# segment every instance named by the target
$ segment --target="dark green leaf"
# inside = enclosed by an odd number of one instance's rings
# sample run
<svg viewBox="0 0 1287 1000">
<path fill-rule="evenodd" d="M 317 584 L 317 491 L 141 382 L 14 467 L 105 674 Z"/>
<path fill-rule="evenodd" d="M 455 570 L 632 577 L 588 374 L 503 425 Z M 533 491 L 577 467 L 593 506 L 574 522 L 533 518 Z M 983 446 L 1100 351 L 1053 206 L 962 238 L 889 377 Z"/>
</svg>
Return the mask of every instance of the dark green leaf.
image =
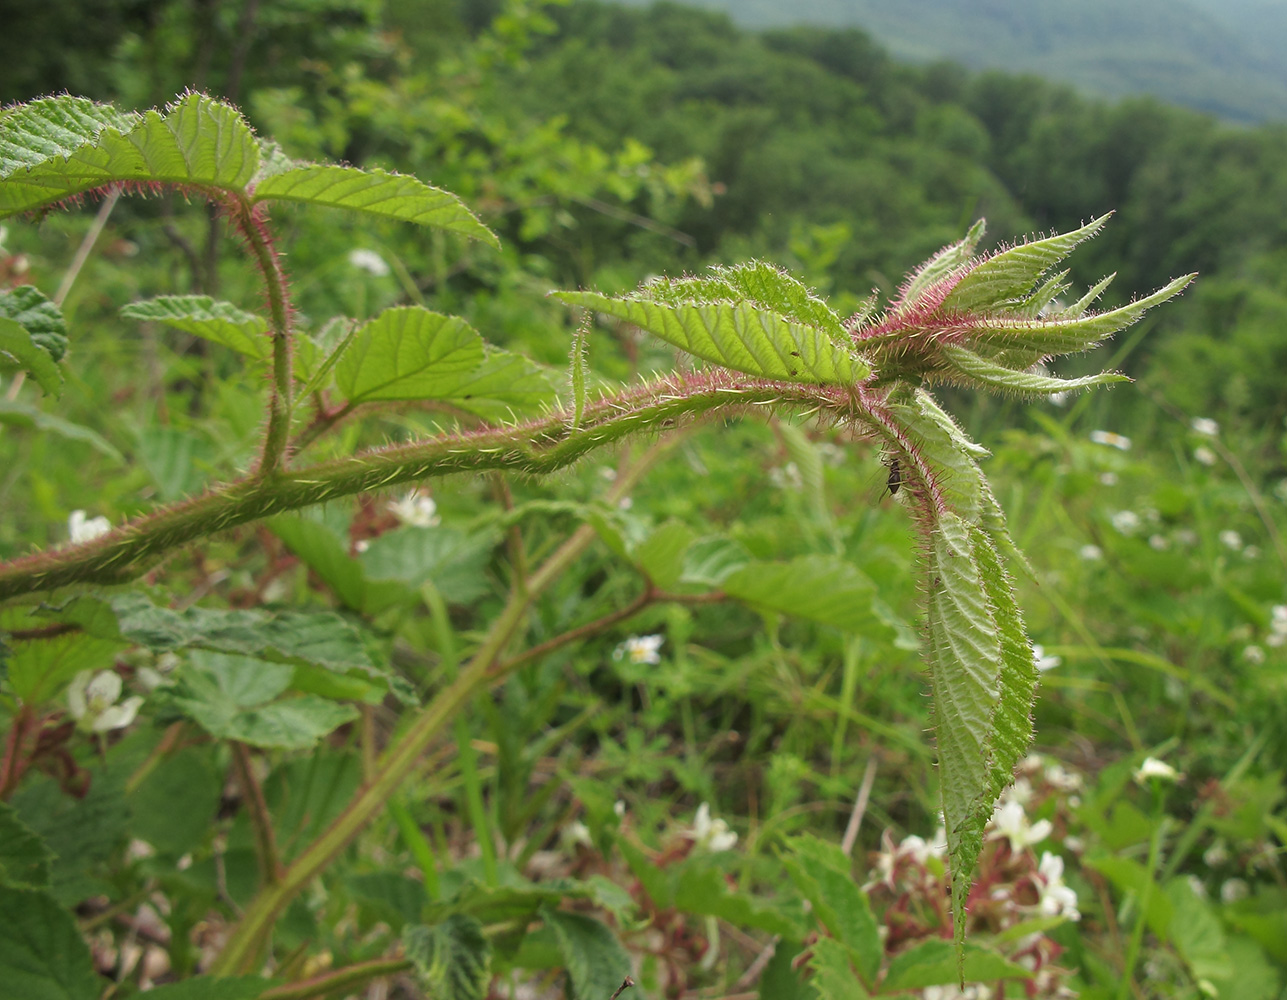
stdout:
<svg viewBox="0 0 1287 1000">
<path fill-rule="evenodd" d="M 606 1000 L 632 971 L 630 957 L 612 931 L 602 923 L 588 916 L 548 908 L 541 911 L 545 924 L 554 930 L 569 978 L 573 1000 Z"/>
<path fill-rule="evenodd" d="M 871 995 L 855 973 L 851 964 L 854 956 L 845 945 L 833 938 L 822 937 L 812 945 L 809 966 L 814 974 L 813 982 L 822 1000 L 865 1000 Z"/>
<path fill-rule="evenodd" d="M 848 947 L 863 979 L 868 983 L 873 983 L 879 970 L 883 949 L 877 922 L 873 916 L 867 896 L 855 882 L 852 873 L 852 863 L 839 847 L 806 835 L 791 840 L 792 853 L 783 859 L 797 887 L 813 904 L 816 915 L 832 935 Z"/>
<path fill-rule="evenodd" d="M 0 885 L 18 888 L 41 888 L 47 885 L 49 880 L 49 866 L 53 856 L 38 835 L 23 823 L 9 804 L 0 802 Z"/>
<path fill-rule="evenodd" d="M 94 671 L 110 668 L 117 653 L 126 647 L 126 643 L 73 632 L 45 639 L 12 642 L 8 668 L 9 681 L 14 691 L 24 702 L 39 704 L 56 697 L 78 672 L 87 670 Z"/>
<path fill-rule="evenodd" d="M 217 815 L 223 788 L 223 777 L 212 765 L 210 747 L 188 747 L 163 758 L 128 798 L 134 818 L 131 829 L 133 835 L 151 844 L 163 853 L 177 857 L 194 849 L 210 834 Z"/>
<path fill-rule="evenodd" d="M 942 939 L 931 939 L 915 946 L 894 957 L 882 985 L 882 992 L 890 992 L 957 983 L 961 967 L 958 963 L 958 954 L 952 943 Z M 967 982 L 993 982 L 1003 979 L 1026 979 L 1031 977 L 1031 971 L 1008 960 L 999 954 L 975 945 L 966 944 L 964 948 L 964 977 Z"/>
<path fill-rule="evenodd" d="M 33 285 L 23 284 L 0 292 L 0 316 L 13 321 L 26 330 L 34 343 L 45 350 L 56 363 L 62 361 L 68 346 L 66 322 L 58 306 Z"/>
<path fill-rule="evenodd" d="M 491 979 L 491 946 L 478 920 L 462 915 L 454 915 L 436 926 L 412 925 L 404 929 L 403 941 L 406 954 L 414 963 L 422 983 L 435 1000 L 482 1000 L 487 994 Z"/>
<path fill-rule="evenodd" d="M 57 396 L 61 394 L 63 378 L 59 367 L 47 351 L 36 343 L 29 332 L 16 322 L 0 316 L 0 362 L 8 360 L 5 367 L 19 369 L 31 375 L 47 395 Z"/>
<path fill-rule="evenodd" d="M 97 1000 L 103 985 L 95 971 L 91 957 L 72 915 L 45 892 L 0 886 L 0 981 L 4 994 L 17 1000 Z"/>
<path fill-rule="evenodd" d="M 421 400 L 453 395 L 452 387 L 482 364 L 485 356 L 482 340 L 464 320 L 415 307 L 397 307 L 385 311 L 360 329 L 335 365 L 336 384 L 344 398 L 352 405 L 379 400 Z"/>
<path fill-rule="evenodd" d="M 242 977 L 220 978 L 199 976 L 176 983 L 155 987 L 147 993 L 148 1000 L 257 1000 L 265 990 L 274 985 L 272 980 L 266 980 L 259 977 Z"/>
</svg>

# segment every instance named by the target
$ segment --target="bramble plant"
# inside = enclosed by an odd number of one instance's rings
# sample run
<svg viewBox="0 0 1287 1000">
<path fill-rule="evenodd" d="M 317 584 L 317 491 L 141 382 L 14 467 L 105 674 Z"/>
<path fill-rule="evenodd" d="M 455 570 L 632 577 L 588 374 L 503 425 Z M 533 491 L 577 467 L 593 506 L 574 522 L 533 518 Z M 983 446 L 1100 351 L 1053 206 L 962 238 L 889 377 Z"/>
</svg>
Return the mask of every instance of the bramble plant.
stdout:
<svg viewBox="0 0 1287 1000">
<path fill-rule="evenodd" d="M 640 541 L 616 526 L 616 506 L 685 427 L 718 417 L 793 413 L 876 439 L 901 482 L 896 498 L 915 522 L 924 600 L 923 654 L 930 678 L 948 864 L 957 959 L 944 964 L 941 940 L 889 971 L 869 903 L 837 848 L 802 837 L 786 855 L 792 881 L 814 914 L 733 903 L 722 876 L 697 872 L 713 914 L 800 939 L 820 932 L 810 962 L 823 997 L 892 993 L 963 977 L 1023 978 L 1029 970 L 964 939 L 971 881 L 997 801 L 1028 751 L 1037 669 L 1006 564 L 1021 559 L 979 463 L 985 455 L 932 396 L 937 384 L 1032 398 L 1125 380 L 1113 372 L 1067 381 L 1040 372 L 1049 358 L 1087 350 L 1183 290 L 1192 274 L 1117 309 L 1092 311 L 1108 280 L 1066 305 L 1067 273 L 1050 271 L 1107 221 L 980 256 L 981 222 L 910 275 L 892 301 L 843 317 L 791 275 L 761 261 L 713 268 L 698 276 L 653 279 L 628 296 L 559 291 L 554 297 L 583 314 L 566 387 L 524 356 L 492 348 L 463 320 L 418 306 L 390 307 L 366 322 L 316 322 L 297 315 L 269 210 L 282 201 L 405 222 L 497 246 L 497 238 L 453 195 L 408 176 L 341 165 L 294 162 L 253 132 L 235 108 L 191 92 L 162 111 L 134 114 L 68 96 L 16 106 L 0 115 L 0 216 L 42 213 L 89 196 L 175 191 L 214 204 L 241 239 L 266 293 L 260 313 L 205 296 L 163 296 L 127 305 L 124 317 L 168 326 L 239 354 L 265 376 L 265 415 L 258 458 L 244 475 L 113 526 L 79 522 L 80 540 L 0 564 L 7 737 L 0 772 L 0 797 L 19 800 L 24 782 L 42 771 L 81 796 L 96 782 L 68 747 L 131 726 L 141 696 L 121 700 L 123 676 L 152 686 L 157 720 L 170 726 L 128 780 L 134 790 L 195 731 L 224 746 L 258 863 L 254 896 L 240 909 L 219 893 L 232 927 L 199 971 L 228 979 L 222 998 L 319 996 L 413 967 L 433 997 L 483 997 L 500 970 L 565 967 L 573 996 L 604 998 L 632 969 L 610 928 L 561 904 L 573 899 L 624 917 L 631 900 L 604 879 L 526 883 L 501 880 L 461 712 L 520 667 L 612 627 L 654 604 L 726 601 L 857 631 L 890 629 L 873 609 L 874 585 L 852 566 L 827 556 L 693 568 L 694 538 L 667 525 Z M 349 553 L 314 520 L 291 514 L 325 503 L 466 473 L 551 474 L 598 450 L 643 437 L 658 441 L 625 467 L 585 523 L 528 564 L 518 508 L 498 521 L 510 541 L 510 592 L 483 632 L 456 634 L 449 605 L 470 601 L 434 570 L 449 563 L 432 541 L 386 536 L 393 525 L 368 524 Z M 304 953 L 273 950 L 273 929 L 375 819 L 389 814 L 416 862 L 426 890 L 394 951 L 316 977 Z M 337 594 L 347 613 L 301 608 L 224 607 L 153 589 L 182 548 L 252 523 L 263 525 Z M 0 807 L 5 836 L 0 925 L 41 927 L 26 964 L 32 996 L 97 997 L 96 977 L 68 907 L 84 900 L 73 884 L 50 885 L 49 858 L 24 810 Z M 485 876 L 482 883 L 440 884 L 433 847 L 405 804 L 403 790 L 453 726 Z M 347 726 L 360 747 L 364 773 L 328 824 L 297 817 L 283 844 L 289 800 L 264 794 L 260 757 L 314 747 Z M 641 570 L 647 585 L 635 601 L 594 622 L 532 638 L 531 613 L 598 537 Z M 57 398 L 70 337 L 58 307 L 32 285 L 0 292 L 0 360 Z M 692 365 L 622 388 L 593 388 L 585 357 L 594 320 L 643 329 L 694 359 Z M 445 671 L 425 693 L 393 669 L 388 638 L 418 604 Z M 409 403 L 445 416 L 437 432 L 381 447 L 361 448 L 350 430 L 368 414 Z M 618 845 L 648 892 L 666 896 L 663 877 L 623 839 Z M 392 733 L 377 732 L 370 709 L 388 697 L 404 708 Z M 358 567 L 359 557 L 404 565 L 399 582 Z M 400 517 L 430 523 L 426 494 L 412 494 Z M 59 705 L 70 696 L 74 726 Z"/>
</svg>

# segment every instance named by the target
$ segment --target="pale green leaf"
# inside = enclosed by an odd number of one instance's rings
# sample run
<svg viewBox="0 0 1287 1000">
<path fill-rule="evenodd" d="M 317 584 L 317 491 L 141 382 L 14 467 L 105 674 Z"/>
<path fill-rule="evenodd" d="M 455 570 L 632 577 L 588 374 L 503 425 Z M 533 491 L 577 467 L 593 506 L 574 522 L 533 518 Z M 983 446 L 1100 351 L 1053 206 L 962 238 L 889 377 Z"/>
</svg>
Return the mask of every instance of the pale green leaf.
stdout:
<svg viewBox="0 0 1287 1000">
<path fill-rule="evenodd" d="M 555 400 L 555 390 L 547 371 L 522 355 L 493 349 L 476 369 L 451 378 L 446 378 L 436 387 L 434 397 L 448 402 L 453 406 L 493 422 L 538 410 Z"/>
<path fill-rule="evenodd" d="M 53 854 L 37 834 L 24 824 L 9 804 L 0 802 L 0 885 L 18 888 L 40 888 L 48 885 Z"/>
<path fill-rule="evenodd" d="M 1106 372 L 1075 379 L 1062 379 L 1009 368 L 986 359 L 961 347 L 944 345 L 943 356 L 956 371 L 968 377 L 968 382 L 1018 395 L 1038 395 L 1071 391 L 1092 386 L 1132 381 L 1128 376 L 1115 372 Z"/>
<path fill-rule="evenodd" d="M 1209 904 L 1197 895 L 1188 879 L 1176 878 L 1166 883 L 1165 892 L 1173 911 L 1170 933 L 1170 941 L 1195 980 L 1224 980 L 1232 977 L 1233 971 L 1223 927 Z"/>
<path fill-rule="evenodd" d="M 486 572 L 492 553 L 501 536 L 493 530 L 467 533 L 450 526 L 419 527 L 407 526 L 371 540 L 367 549 L 358 557 L 362 570 L 370 580 L 396 580 L 416 589 L 427 581 L 431 581 L 448 604 L 468 605 L 489 592 L 492 586 Z"/>
<path fill-rule="evenodd" d="M 260 181 L 254 188 L 254 201 L 284 200 L 357 211 L 388 219 L 399 220 L 455 232 L 500 247 L 497 237 L 473 215 L 455 194 L 428 185 L 414 177 L 395 174 L 380 170 L 337 165 L 302 165 L 276 173 Z"/>
<path fill-rule="evenodd" d="M 193 92 L 177 100 L 162 113 L 152 110 L 135 119 L 118 122 L 129 126 L 123 130 L 96 120 L 85 123 L 80 132 L 64 131 L 48 143 L 39 135 L 5 129 L 5 120 L 0 120 L 0 145 L 6 149 L 15 167 L 0 182 L 0 216 L 27 211 L 103 186 L 118 182 L 155 183 L 241 191 L 254 175 L 258 165 L 258 146 L 247 124 L 235 108 Z M 56 129 L 29 115 L 21 120 L 24 129 L 46 129 L 51 135 Z"/>
<path fill-rule="evenodd" d="M 99 104 L 85 98 L 62 95 L 38 99 L 0 111 L 0 180 L 24 168 L 37 167 L 57 157 L 67 157 L 81 147 L 93 141 L 106 127 L 121 132 L 128 131 L 141 119 L 136 113 L 122 112 L 109 105 Z"/>
<path fill-rule="evenodd" d="M 461 377 L 473 372 L 484 361 L 484 346 L 478 335 L 465 321 L 416 307 L 397 307 L 385 311 L 360 329 L 335 365 L 336 386 L 351 405 L 378 400 L 411 400 L 439 398 L 442 388 L 456 386 Z"/>
<path fill-rule="evenodd" d="M 988 451 L 970 440 L 955 422 L 926 391 L 918 389 L 910 393 L 892 393 L 887 405 L 889 412 L 901 427 L 912 451 L 933 471 L 937 487 L 958 514 L 971 523 L 977 523 L 984 510 L 986 489 L 982 473 L 975 459 L 986 456 Z"/>
<path fill-rule="evenodd" d="M 1173 926 L 1174 909 L 1169 897 L 1157 883 L 1144 865 L 1132 858 L 1096 853 L 1083 858 L 1083 864 L 1105 876 L 1123 897 L 1131 893 L 1135 901 L 1134 905 L 1141 908 L 1149 928 L 1159 939 L 1166 940 Z M 1152 822 L 1146 819 L 1141 826 L 1141 833 L 1149 830 Z M 1147 894 L 1149 903 L 1144 906 L 1144 898 Z"/>
<path fill-rule="evenodd" d="M 964 933 L 964 906 L 972 873 L 982 845 L 983 829 L 993 809 L 992 768 L 989 744 L 993 713 L 1000 695 L 1001 642 L 974 552 L 970 526 L 950 510 L 940 516 L 931 542 L 927 615 L 928 653 L 939 764 L 939 775 L 952 876 L 953 913 L 959 941 Z"/>
<path fill-rule="evenodd" d="M 1077 302 L 1063 310 L 1058 314 L 1060 318 L 1072 319 L 1082 316 L 1085 312 L 1103 293 L 1116 277 L 1116 272 L 1106 276 L 1088 290 Z"/>
<path fill-rule="evenodd" d="M 406 955 L 412 960 L 422 984 L 435 1000 L 483 1000 L 487 995 L 492 976 L 491 969 L 492 947 L 479 921 L 471 917 L 457 914 L 434 926 L 412 925 L 403 930 L 403 943 Z"/>
<path fill-rule="evenodd" d="M 97 671 L 110 668 L 118 652 L 126 648 L 126 643 L 74 632 L 43 639 L 35 639 L 18 642 L 10 640 L 11 651 L 7 666 L 9 684 L 17 696 L 27 703 L 40 704 L 58 695 L 76 674 L 85 670 Z"/>
<path fill-rule="evenodd" d="M 1107 214 L 1074 231 L 1016 246 L 998 253 L 974 267 L 956 284 L 943 301 L 942 308 L 949 311 L 972 313 L 1003 308 L 1029 291 L 1045 271 L 1064 258 L 1081 242 L 1096 235 L 1109 218 Z"/>
<path fill-rule="evenodd" d="M 122 317 L 143 321 L 159 322 L 232 349 L 255 360 L 266 360 L 271 354 L 271 342 L 267 335 L 268 325 L 263 318 L 242 310 L 228 302 L 218 301 L 208 296 L 162 296 L 126 305 L 121 310 Z"/>
<path fill-rule="evenodd" d="M 761 377 L 819 384 L 850 385 L 870 374 L 867 366 L 818 327 L 799 324 L 779 315 L 747 303 L 733 304 L 719 302 L 702 305 L 668 305 L 641 299 L 616 299 L 590 292 L 563 292 L 554 294 L 563 301 L 626 321 L 697 357 L 728 368 Z"/>
<path fill-rule="evenodd" d="M 31 334 L 21 325 L 13 320 L 0 316 L 0 362 L 9 362 L 4 367 L 15 366 L 31 375 L 47 395 L 60 396 L 62 389 L 63 377 L 60 368 L 51 355 L 34 341 Z"/>
<path fill-rule="evenodd" d="M 570 982 L 571 1000 L 606 1000 L 632 970 L 630 956 L 610 929 L 599 921 L 582 914 L 546 908 L 540 911 L 545 924 L 553 930 Z"/>
<path fill-rule="evenodd" d="M 0 886 L 0 980 L 5 995 L 23 1000 L 97 1000 L 101 990 L 101 982 L 73 915 L 43 891 Z"/>
<path fill-rule="evenodd" d="M 592 322 L 588 313 L 583 321 L 578 325 L 571 349 L 569 382 L 572 394 L 574 411 L 573 426 L 580 427 L 584 412 L 587 394 L 587 383 L 589 375 L 588 356 L 588 341 Z"/>
<path fill-rule="evenodd" d="M 654 531 L 633 550 L 632 557 L 637 565 L 658 588 L 665 589 L 672 587 L 679 578 L 683 568 L 685 554 L 694 539 L 694 532 L 681 522 L 673 520 L 667 522 Z"/>
<path fill-rule="evenodd" d="M 714 588 L 719 586 L 727 577 L 752 561 L 751 553 L 743 544 L 735 540 L 719 536 L 712 536 L 695 540 L 687 550 L 681 576 L 681 582 Z"/>
<path fill-rule="evenodd" d="M 975 945 L 966 945 L 963 949 L 963 963 L 958 963 L 958 953 L 947 940 L 931 939 L 918 944 L 894 957 L 882 985 L 882 993 L 926 988 L 931 986 L 957 984 L 962 967 L 966 983 L 989 982 L 1005 979 L 1027 979 L 1031 977 L 1031 971 L 995 952 Z"/>
<path fill-rule="evenodd" d="M 752 562 L 730 574 L 722 583 L 726 594 L 759 610 L 784 614 L 867 635 L 891 635 L 893 630 L 873 609 L 873 602 L 877 595 L 874 583 L 852 564 L 833 556 L 812 555 L 798 558 L 790 562 Z"/>
<path fill-rule="evenodd" d="M 34 285 L 24 284 L 0 292 L 0 316 L 15 321 L 31 335 L 31 340 L 46 351 L 56 363 L 64 358 L 68 344 L 66 322 L 59 307 Z"/>
<path fill-rule="evenodd" d="M 900 292 L 897 305 L 889 311 L 892 318 L 916 304 L 925 291 L 947 278 L 968 262 L 974 254 L 978 244 L 985 232 L 986 222 L 980 218 L 970 229 L 962 240 L 944 247 L 918 268 Z"/>
</svg>

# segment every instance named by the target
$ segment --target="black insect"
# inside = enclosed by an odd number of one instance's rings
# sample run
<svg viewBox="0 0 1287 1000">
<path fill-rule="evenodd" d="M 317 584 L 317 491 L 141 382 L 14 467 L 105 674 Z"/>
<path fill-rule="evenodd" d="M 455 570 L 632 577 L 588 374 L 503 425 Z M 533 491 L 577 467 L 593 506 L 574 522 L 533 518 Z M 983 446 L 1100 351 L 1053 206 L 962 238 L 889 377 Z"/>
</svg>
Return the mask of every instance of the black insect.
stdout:
<svg viewBox="0 0 1287 1000">
<path fill-rule="evenodd" d="M 894 458 L 889 461 L 889 470 L 886 485 L 891 496 L 897 494 L 902 485 L 902 477 L 899 459 Z"/>
</svg>

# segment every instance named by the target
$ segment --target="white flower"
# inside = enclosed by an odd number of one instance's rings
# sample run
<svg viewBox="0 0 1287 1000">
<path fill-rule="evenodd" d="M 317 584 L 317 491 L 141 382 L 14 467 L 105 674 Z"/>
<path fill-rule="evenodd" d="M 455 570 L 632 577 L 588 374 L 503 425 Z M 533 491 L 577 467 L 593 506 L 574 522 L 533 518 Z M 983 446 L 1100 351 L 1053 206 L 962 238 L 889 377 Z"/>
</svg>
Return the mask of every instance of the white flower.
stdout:
<svg viewBox="0 0 1287 1000">
<path fill-rule="evenodd" d="M 629 496 L 624 496 L 618 503 L 618 508 L 622 510 L 630 510 L 633 506 L 633 499 Z"/>
<path fill-rule="evenodd" d="M 1234 903 L 1249 896 L 1249 886 L 1245 880 L 1238 878 L 1230 878 L 1221 885 L 1220 892 L 1221 901 L 1226 904 Z"/>
<path fill-rule="evenodd" d="M 1200 446 L 1194 449 L 1193 456 L 1196 461 L 1204 466 L 1211 467 L 1217 463 L 1218 459 L 1217 455 L 1209 448 L 1205 446 Z"/>
<path fill-rule="evenodd" d="M 614 802 L 614 813 L 619 819 L 623 819 L 625 817 L 627 810 L 627 804 L 622 800 L 619 799 Z"/>
<path fill-rule="evenodd" d="M 388 502 L 388 508 L 403 524 L 419 527 L 431 527 L 440 523 L 436 511 L 436 502 L 429 496 L 415 489 L 400 500 Z"/>
<path fill-rule="evenodd" d="M 659 634 L 642 636 L 630 636 L 613 651 L 613 659 L 619 661 L 627 657 L 632 664 L 644 664 L 655 665 L 660 663 L 660 649 L 664 642 L 664 637 Z"/>
<path fill-rule="evenodd" d="M 1287 642 L 1287 633 L 1280 631 L 1271 631 L 1267 636 L 1265 640 L 1266 644 L 1274 649 L 1282 646 Z"/>
<path fill-rule="evenodd" d="M 1170 546 L 1170 542 L 1164 535 L 1154 533 L 1148 540 L 1150 547 L 1156 551 L 1166 551 Z"/>
<path fill-rule="evenodd" d="M 1103 554 L 1101 549 L 1097 546 L 1093 544 L 1088 544 L 1081 547 L 1079 551 L 1080 558 L 1086 561 L 1097 561 L 1101 559 Z"/>
<path fill-rule="evenodd" d="M 383 277 L 390 274 L 390 268 L 388 264 L 379 254 L 372 250 L 359 248 L 351 251 L 348 255 L 348 263 L 354 267 L 376 277 Z"/>
<path fill-rule="evenodd" d="M 1029 846 L 1039 843 L 1047 838 L 1052 831 L 1052 824 L 1047 820 L 1040 820 L 1034 824 L 1029 822 L 1022 805 L 1014 800 L 1007 800 L 998 806 L 991 820 L 992 832 L 989 839 L 1008 839 L 1012 853 L 1017 854 Z"/>
<path fill-rule="evenodd" d="M 1243 658 L 1248 662 L 1255 665 L 1264 664 L 1266 657 L 1263 648 L 1258 645 L 1250 644 L 1243 649 Z"/>
<path fill-rule="evenodd" d="M 1132 443 L 1129 437 L 1113 432 L 1101 430 L 1093 430 L 1088 437 L 1094 443 L 1113 447 L 1126 452 L 1131 449 Z"/>
<path fill-rule="evenodd" d="M 102 516 L 88 519 L 84 510 L 73 510 L 69 516 L 68 525 L 70 541 L 74 544 L 91 541 L 111 531 L 111 525 L 108 519 Z"/>
<path fill-rule="evenodd" d="M 1130 510 L 1123 510 L 1112 514 L 1111 521 L 1115 529 L 1123 535 L 1132 535 L 1139 529 L 1141 522 L 1139 515 Z"/>
<path fill-rule="evenodd" d="M 1229 859 L 1229 855 L 1226 844 L 1222 839 L 1218 839 L 1203 853 L 1203 860 L 1206 865 L 1213 868 L 1223 866 Z"/>
<path fill-rule="evenodd" d="M 1228 548 L 1235 551 L 1241 550 L 1243 546 L 1242 540 L 1240 534 L 1236 531 L 1231 529 L 1227 529 L 1220 532 L 1218 536 L 1219 541 Z"/>
<path fill-rule="evenodd" d="M 1078 900 L 1076 892 L 1063 883 L 1064 863 L 1062 857 L 1044 851 L 1038 867 L 1038 879 L 1041 883 L 1039 907 L 1042 914 L 1049 916 L 1061 915 L 1075 921 L 1081 919 L 1077 907 Z"/>
<path fill-rule="evenodd" d="M 1188 874 L 1185 879 L 1194 895 L 1201 899 L 1206 899 L 1208 895 L 1206 885 L 1196 875 Z"/>
<path fill-rule="evenodd" d="M 1217 435 L 1219 431 L 1219 424 L 1214 420 L 1209 418 L 1199 417 L 1195 417 L 1190 421 L 1190 426 L 1193 431 L 1204 436 L 1213 437 Z"/>
<path fill-rule="evenodd" d="M 722 819 L 711 817 L 708 803 L 703 802 L 698 808 L 690 835 L 695 843 L 695 848 L 713 853 L 729 850 L 735 845 L 738 839 L 737 833 L 730 830 L 726 822 Z"/>
<path fill-rule="evenodd" d="M 1025 806 L 1033 798 L 1033 789 L 1031 783 L 1027 777 L 1019 777 L 1009 786 L 1002 790 L 1000 800 L 1017 802 L 1020 806 Z"/>
<path fill-rule="evenodd" d="M 1083 779 L 1080 774 L 1066 770 L 1062 765 L 1056 763 L 1048 766 L 1045 770 L 1045 779 L 1051 786 L 1061 791 L 1077 791 L 1083 787 Z"/>
<path fill-rule="evenodd" d="M 1193 531 L 1189 529 L 1181 529 L 1175 532 L 1174 536 L 1177 542 L 1190 547 L 1197 544 L 1198 540 L 1197 534 Z"/>
<path fill-rule="evenodd" d="M 1101 485 L 1111 487 L 1117 485 L 1118 481 L 1118 475 L 1114 472 L 1109 471 L 1101 473 L 1098 478 Z"/>
<path fill-rule="evenodd" d="M 1134 773 L 1134 779 L 1138 784 L 1143 785 L 1154 778 L 1173 783 L 1182 780 L 1183 776 L 1172 766 L 1149 756 Z"/>
<path fill-rule="evenodd" d="M 903 839 L 895 853 L 894 857 L 910 857 L 918 864 L 924 866 L 930 858 L 941 858 L 945 855 L 947 850 L 945 829 L 940 827 L 929 842 L 916 835 L 911 835 Z"/>
<path fill-rule="evenodd" d="M 78 728 L 84 731 L 100 733 L 129 726 L 134 720 L 143 701 L 143 697 L 133 696 L 120 703 L 116 703 L 122 692 L 122 681 L 119 675 L 112 671 L 104 671 L 94 674 L 89 671 L 81 671 L 72 681 L 68 690 L 68 704 L 70 713 L 76 721 Z"/>
<path fill-rule="evenodd" d="M 592 837 L 587 826 L 579 820 L 573 820 L 564 827 L 561 832 L 561 837 L 565 846 L 569 850 L 574 850 L 578 846 L 583 846 L 589 848 L 593 847 Z"/>
<path fill-rule="evenodd" d="M 1036 668 L 1039 672 L 1044 672 L 1055 668 L 1061 665 L 1062 661 L 1061 657 L 1052 655 L 1047 657 L 1044 653 L 1044 647 L 1039 644 L 1034 644 L 1032 648 L 1034 661 Z"/>
<path fill-rule="evenodd" d="M 1242 555 L 1248 559 L 1255 559 L 1259 557 L 1260 551 L 1258 547 L 1254 545 L 1247 545 L 1243 550 Z"/>
</svg>

